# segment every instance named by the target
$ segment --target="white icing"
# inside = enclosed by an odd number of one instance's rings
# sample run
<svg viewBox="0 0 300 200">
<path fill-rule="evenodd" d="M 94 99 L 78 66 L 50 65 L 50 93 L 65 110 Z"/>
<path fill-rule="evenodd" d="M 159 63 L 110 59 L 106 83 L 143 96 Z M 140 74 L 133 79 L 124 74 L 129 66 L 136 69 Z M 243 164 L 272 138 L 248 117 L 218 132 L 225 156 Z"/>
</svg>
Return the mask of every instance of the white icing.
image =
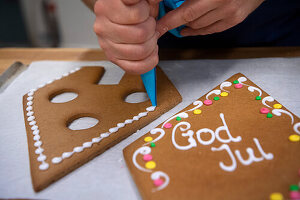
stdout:
<svg viewBox="0 0 300 200">
<path fill-rule="evenodd" d="M 207 128 L 202 128 L 204 129 L 201 129 L 196 132 L 197 139 L 199 142 L 200 143 L 204 145 L 209 145 L 213 143 L 215 139 L 215 134 L 212 130 Z M 210 133 L 211 135 L 211 136 L 210 140 L 207 141 L 203 141 L 201 138 L 201 133 Z"/>
<path fill-rule="evenodd" d="M 33 100 L 33 96 L 29 96 L 28 98 L 27 96 L 27 101 L 32 101 Z"/>
<path fill-rule="evenodd" d="M 61 162 L 62 160 L 62 158 L 60 157 L 55 157 L 52 159 L 52 163 L 57 164 Z"/>
<path fill-rule="evenodd" d="M 299 131 L 300 123 L 299 121 L 298 123 L 294 124 L 293 128 L 296 133 L 300 135 L 300 129 Z"/>
<path fill-rule="evenodd" d="M 258 162 L 263 160 L 263 157 L 257 158 L 256 156 L 255 158 L 254 152 L 252 148 L 247 148 L 246 150 L 248 154 L 248 159 L 246 160 L 243 159 L 241 155 L 239 150 L 235 150 L 235 153 L 240 162 L 244 165 L 249 165 L 253 162 Z"/>
<path fill-rule="evenodd" d="M 264 98 L 263 97 L 262 104 L 268 107 L 272 107 L 268 105 L 267 106 L 266 101 L 271 102 L 275 101 L 274 100 L 274 98 L 270 96 L 268 96 Z"/>
<path fill-rule="evenodd" d="M 266 154 L 262 148 L 257 138 L 253 138 L 254 141 L 259 151 L 263 157 L 264 158 L 268 160 L 270 160 L 274 158 L 273 154 L 272 153 L 268 153 Z"/>
<path fill-rule="evenodd" d="M 155 110 L 156 106 L 151 106 L 145 109 L 148 110 L 146 111 L 150 112 Z"/>
<path fill-rule="evenodd" d="M 27 118 L 27 121 L 32 121 L 36 118 L 33 116 L 31 116 Z"/>
<path fill-rule="evenodd" d="M 157 171 L 151 174 L 151 178 L 153 181 L 159 178 L 163 177 L 164 179 L 164 183 L 158 187 L 152 190 L 152 192 L 158 191 L 164 189 L 169 183 L 169 176 L 165 173 L 161 171 Z"/>
<path fill-rule="evenodd" d="M 232 83 L 227 81 L 222 83 L 221 82 L 220 89 L 229 93 L 229 91 L 225 90 L 224 87 L 229 87 L 233 84 Z"/>
<path fill-rule="evenodd" d="M 214 94 L 219 95 L 221 94 L 221 90 L 214 90 L 210 92 L 206 95 L 206 99 L 208 99 L 210 95 Z"/>
<path fill-rule="evenodd" d="M 241 136 L 237 136 L 236 138 L 232 137 L 232 136 L 227 125 L 225 121 L 224 114 L 222 113 L 220 113 L 220 117 L 222 121 L 223 125 L 223 126 L 218 127 L 215 132 L 216 137 L 220 142 L 224 143 L 228 143 L 232 141 L 233 142 L 240 142 L 241 140 Z M 220 131 L 225 131 L 227 133 L 228 139 L 222 139 L 220 136 Z"/>
<path fill-rule="evenodd" d="M 26 109 L 27 111 L 31 111 L 32 110 L 32 106 L 28 106 Z"/>
<path fill-rule="evenodd" d="M 144 155 L 152 153 L 151 152 L 151 148 L 147 146 L 142 146 L 144 147 L 141 147 L 134 152 L 132 159 L 133 163 L 135 166 L 137 168 L 142 171 L 147 172 L 152 172 L 152 170 L 144 168 L 139 165 L 136 160 L 137 155 L 140 154 Z"/>
<path fill-rule="evenodd" d="M 33 104 L 33 102 L 32 101 L 28 101 L 27 104 L 27 106 L 32 106 Z"/>
<path fill-rule="evenodd" d="M 187 112 L 190 111 L 192 111 L 199 108 L 203 105 L 202 101 L 196 100 L 198 101 L 194 101 L 193 104 L 193 105 L 197 106 L 193 108 L 188 110 Z"/>
<path fill-rule="evenodd" d="M 33 131 L 38 129 L 38 126 L 37 125 L 33 125 L 31 128 L 32 131 L 33 129 Z"/>
<path fill-rule="evenodd" d="M 152 129 L 150 132 L 150 134 L 154 135 L 158 133 L 160 133 L 160 135 L 152 141 L 145 144 L 144 145 L 144 146 L 150 144 L 150 143 L 154 143 L 161 139 L 163 136 L 164 138 L 165 132 L 163 129 L 159 128 L 154 128 L 156 129 Z"/>
<path fill-rule="evenodd" d="M 30 121 L 29 124 L 31 126 L 35 125 L 36 123 L 36 121 Z"/>
<path fill-rule="evenodd" d="M 34 130 L 33 133 L 33 135 L 35 135 L 39 134 L 39 130 Z"/>
<path fill-rule="evenodd" d="M 247 81 L 247 78 L 245 77 L 242 77 L 238 78 L 239 83 L 243 84 L 243 82 Z"/>
<path fill-rule="evenodd" d="M 178 127 L 179 127 L 182 132 L 187 130 L 190 129 L 191 126 L 190 123 L 186 122 L 180 122 L 173 128 L 172 133 L 172 143 L 174 146 L 176 148 L 180 150 L 187 150 L 197 146 L 197 144 L 194 138 L 193 137 L 194 132 L 190 130 L 185 133 L 182 134 L 183 137 L 188 137 L 188 139 L 189 145 L 183 146 L 177 144 L 175 140 L 175 134 Z M 181 127 L 179 126 L 186 126 L 186 128 Z"/>
<path fill-rule="evenodd" d="M 249 86 L 248 89 L 250 92 L 258 91 L 259 92 L 259 96 L 260 96 L 262 95 L 262 91 L 258 88 L 253 86 Z"/>
<path fill-rule="evenodd" d="M 226 165 L 222 162 L 223 161 L 219 162 L 220 169 L 221 168 L 225 171 L 231 172 L 235 170 L 237 166 L 237 164 L 234 156 L 231 150 L 227 144 L 222 144 L 219 148 L 211 147 L 211 150 L 214 151 L 219 151 L 226 150 L 232 162 L 232 164 L 230 165 Z"/>
<path fill-rule="evenodd" d="M 281 109 L 273 109 L 272 112 L 274 115 L 281 116 L 281 113 L 284 113 L 290 116 L 291 120 L 291 124 L 295 123 L 294 122 L 294 118 L 293 115 L 289 112 L 285 110 Z"/>
</svg>

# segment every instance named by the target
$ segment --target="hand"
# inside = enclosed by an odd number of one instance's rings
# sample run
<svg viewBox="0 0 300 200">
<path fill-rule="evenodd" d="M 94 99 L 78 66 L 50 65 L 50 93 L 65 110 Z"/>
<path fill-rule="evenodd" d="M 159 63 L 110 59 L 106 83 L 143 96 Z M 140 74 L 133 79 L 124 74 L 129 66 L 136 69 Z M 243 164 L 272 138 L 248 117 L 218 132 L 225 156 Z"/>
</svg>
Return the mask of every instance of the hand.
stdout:
<svg viewBox="0 0 300 200">
<path fill-rule="evenodd" d="M 185 24 L 187 27 L 181 31 L 181 35 L 186 36 L 205 35 L 224 31 L 240 23 L 253 11 L 264 1 L 262 0 L 187 0 L 177 9 L 169 12 L 162 18 L 157 22 L 157 31 L 162 35 L 168 31 L 172 29 Z"/>
<path fill-rule="evenodd" d="M 157 15 L 158 7 L 158 3 L 149 5 L 149 3 L 145 0 L 98 0 L 94 7 L 96 18 L 94 25 L 94 30 L 98 37 L 98 40 L 108 59 L 129 73 L 137 74 L 141 74 L 149 71 L 157 65 L 158 61 L 158 49 L 157 40 L 160 34 L 155 31 L 156 25 L 155 15 Z"/>
</svg>

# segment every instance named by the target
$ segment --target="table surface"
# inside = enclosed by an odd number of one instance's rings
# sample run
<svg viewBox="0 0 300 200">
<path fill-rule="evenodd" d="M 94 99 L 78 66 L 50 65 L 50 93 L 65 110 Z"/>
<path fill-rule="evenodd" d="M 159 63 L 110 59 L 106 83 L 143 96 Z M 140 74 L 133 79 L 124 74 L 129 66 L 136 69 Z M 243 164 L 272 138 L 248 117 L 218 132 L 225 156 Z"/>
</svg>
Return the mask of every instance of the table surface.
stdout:
<svg viewBox="0 0 300 200">
<path fill-rule="evenodd" d="M 104 53 L 101 49 L 77 48 L 0 48 L 0 74 L 3 72 L 16 61 L 19 61 L 27 65 L 34 61 L 43 60 L 73 61 L 94 61 L 107 60 Z M 203 59 L 234 59 L 249 58 L 284 57 L 300 57 L 300 47 L 253 47 L 251 48 L 245 48 L 209 49 L 188 49 L 184 50 L 178 49 L 161 49 L 159 53 L 161 60 L 174 60 Z"/>
</svg>

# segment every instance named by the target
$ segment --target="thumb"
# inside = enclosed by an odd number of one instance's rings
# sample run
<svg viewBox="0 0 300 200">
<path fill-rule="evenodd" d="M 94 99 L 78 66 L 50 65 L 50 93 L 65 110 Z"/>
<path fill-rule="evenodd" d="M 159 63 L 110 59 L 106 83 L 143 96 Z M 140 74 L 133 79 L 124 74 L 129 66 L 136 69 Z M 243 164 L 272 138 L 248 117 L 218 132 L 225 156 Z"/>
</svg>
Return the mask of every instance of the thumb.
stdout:
<svg viewBox="0 0 300 200">
<path fill-rule="evenodd" d="M 148 1 L 150 8 L 150 16 L 154 17 L 155 19 L 158 15 L 159 11 L 159 5 L 160 1 L 163 1 L 161 0 L 148 0 Z"/>
</svg>

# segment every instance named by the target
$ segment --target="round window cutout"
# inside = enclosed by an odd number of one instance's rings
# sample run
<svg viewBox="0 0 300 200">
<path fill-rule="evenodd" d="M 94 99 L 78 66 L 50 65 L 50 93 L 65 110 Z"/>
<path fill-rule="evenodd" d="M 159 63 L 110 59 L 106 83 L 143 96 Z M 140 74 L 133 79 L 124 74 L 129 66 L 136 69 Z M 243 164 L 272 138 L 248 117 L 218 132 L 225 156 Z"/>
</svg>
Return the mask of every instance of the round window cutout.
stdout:
<svg viewBox="0 0 300 200">
<path fill-rule="evenodd" d="M 125 97 L 125 102 L 130 103 L 139 103 L 144 102 L 149 100 L 149 98 L 146 92 L 136 92 L 132 93 Z"/>
<path fill-rule="evenodd" d="M 56 95 L 55 95 L 52 97 L 50 97 L 50 102 L 55 103 L 65 103 L 73 100 L 78 97 L 78 94 L 74 92 L 63 92 L 61 93 L 60 93 Z"/>
<path fill-rule="evenodd" d="M 93 127 L 99 123 L 99 120 L 95 118 L 91 117 L 82 117 L 78 118 L 68 123 L 68 128 L 72 130 L 81 130 L 88 129 Z"/>
</svg>

